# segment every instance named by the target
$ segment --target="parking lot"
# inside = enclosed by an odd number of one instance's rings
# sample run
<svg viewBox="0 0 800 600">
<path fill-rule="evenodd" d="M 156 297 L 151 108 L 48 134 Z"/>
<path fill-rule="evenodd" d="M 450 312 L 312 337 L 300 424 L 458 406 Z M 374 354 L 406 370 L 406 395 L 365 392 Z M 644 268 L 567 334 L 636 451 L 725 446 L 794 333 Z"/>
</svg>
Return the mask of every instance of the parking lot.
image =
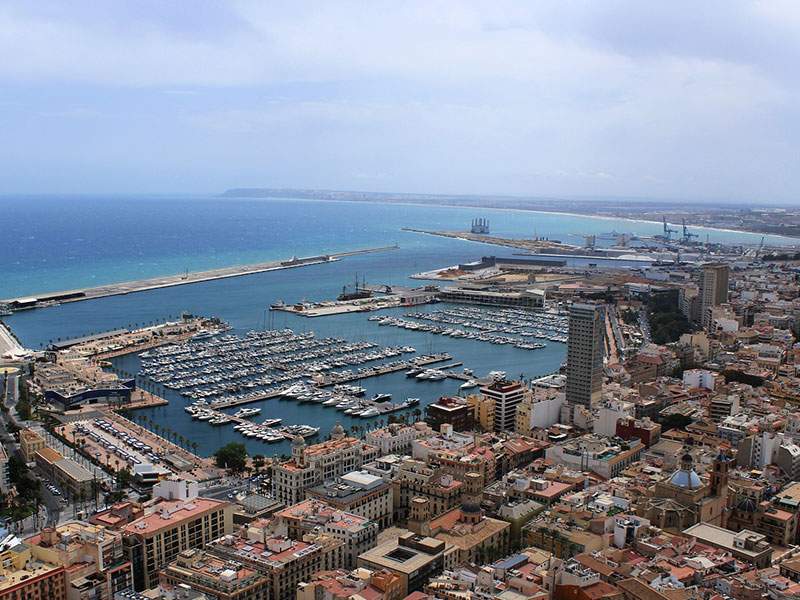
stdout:
<svg viewBox="0 0 800 600">
<path fill-rule="evenodd" d="M 128 467 L 132 470 L 135 465 L 144 463 L 157 464 L 162 460 L 151 446 L 142 441 L 130 432 L 107 419 L 101 418 L 96 418 L 91 420 L 73 423 L 75 436 L 85 440 L 84 450 L 92 456 L 100 463 L 115 471 Z"/>
</svg>

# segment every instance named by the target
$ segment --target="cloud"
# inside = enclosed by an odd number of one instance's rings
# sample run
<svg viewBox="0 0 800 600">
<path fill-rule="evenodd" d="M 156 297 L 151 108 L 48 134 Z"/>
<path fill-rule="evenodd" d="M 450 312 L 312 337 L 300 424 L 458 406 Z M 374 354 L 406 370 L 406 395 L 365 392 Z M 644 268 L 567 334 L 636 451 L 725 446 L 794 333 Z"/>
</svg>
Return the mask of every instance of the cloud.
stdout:
<svg viewBox="0 0 800 600">
<path fill-rule="evenodd" d="M 800 120 L 795 66 L 800 58 L 800 6 L 792 2 L 638 2 L 631 0 L 552 2 L 297 2 L 51 2 L 0 4 L 0 79 L 14 108 L 7 135 L 25 137 L 9 160 L 69 161 L 69 148 L 81 147 L 81 156 L 89 163 L 94 143 L 99 161 L 109 157 L 100 148 L 126 146 L 130 168 L 144 171 L 157 159 L 166 168 L 199 175 L 185 178 L 199 186 L 236 185 L 280 172 L 284 185 L 346 187 L 367 184 L 408 191 L 544 194 L 613 194 L 795 198 L 800 180 L 793 163 Z M 83 148 L 68 123 L 48 132 L 54 116 L 96 123 Z M 49 149 L 37 156 L 33 149 L 40 138 Z M 31 115 L 51 115 L 46 125 Z M 76 184 L 92 180 L 76 173 Z M 213 160 L 212 170 L 196 164 Z"/>
</svg>

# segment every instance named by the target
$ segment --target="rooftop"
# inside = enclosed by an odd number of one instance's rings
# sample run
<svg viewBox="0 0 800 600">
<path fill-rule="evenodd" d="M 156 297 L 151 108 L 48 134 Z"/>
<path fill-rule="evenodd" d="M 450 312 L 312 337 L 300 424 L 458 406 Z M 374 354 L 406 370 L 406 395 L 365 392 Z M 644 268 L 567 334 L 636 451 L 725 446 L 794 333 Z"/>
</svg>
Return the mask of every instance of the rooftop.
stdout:
<svg viewBox="0 0 800 600">
<path fill-rule="evenodd" d="M 124 526 L 123 530 L 126 534 L 149 535 L 164 529 L 170 529 L 182 521 L 195 518 L 208 511 L 221 508 L 229 504 L 227 502 L 205 498 L 195 498 L 190 501 L 163 501 L 155 505 L 155 511 L 149 514 L 139 518 Z"/>
<path fill-rule="evenodd" d="M 308 499 L 304 501 L 286 508 L 275 513 L 274 517 L 291 520 L 308 521 L 312 523 L 327 523 L 333 521 L 337 527 L 349 529 L 356 529 L 361 528 L 370 521 L 366 518 L 336 509 L 324 502 L 314 499 Z"/>
<path fill-rule="evenodd" d="M 749 536 L 756 536 L 762 539 L 764 536 L 745 529 L 737 532 L 726 529 L 707 523 L 699 523 L 687 529 L 682 533 L 696 538 L 702 542 L 706 542 L 737 553 L 752 557 L 756 557 L 761 555 L 771 547 L 768 544 L 762 548 L 754 550 L 736 546 L 735 539 Z"/>
</svg>

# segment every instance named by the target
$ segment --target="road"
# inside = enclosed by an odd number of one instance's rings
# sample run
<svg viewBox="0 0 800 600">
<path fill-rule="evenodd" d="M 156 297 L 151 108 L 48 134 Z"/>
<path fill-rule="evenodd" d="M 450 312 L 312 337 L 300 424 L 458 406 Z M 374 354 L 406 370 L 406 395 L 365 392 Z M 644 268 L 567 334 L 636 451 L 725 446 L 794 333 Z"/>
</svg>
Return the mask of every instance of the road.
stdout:
<svg viewBox="0 0 800 600">
<path fill-rule="evenodd" d="M 647 344 L 652 342 L 648 316 L 644 307 L 639 310 L 639 326 L 643 336 L 644 343 Z"/>
<path fill-rule="evenodd" d="M 8 409 L 8 413 L 4 411 L 0 412 L 0 438 L 5 446 L 10 449 L 14 444 L 15 440 L 8 431 L 6 419 L 13 419 L 16 413 L 15 409 L 18 398 L 19 377 L 18 372 L 14 371 L 10 372 L 6 371 L 0 378 L 0 386 L 1 384 L 0 394 L 4 407 Z"/>
<path fill-rule="evenodd" d="M 95 476 L 99 484 L 105 482 L 111 486 L 113 483 L 113 478 L 101 468 L 93 463 L 69 446 L 65 444 L 55 437 L 50 432 L 46 431 L 44 433 L 47 445 L 59 451 L 64 457 L 72 459 Z"/>
</svg>

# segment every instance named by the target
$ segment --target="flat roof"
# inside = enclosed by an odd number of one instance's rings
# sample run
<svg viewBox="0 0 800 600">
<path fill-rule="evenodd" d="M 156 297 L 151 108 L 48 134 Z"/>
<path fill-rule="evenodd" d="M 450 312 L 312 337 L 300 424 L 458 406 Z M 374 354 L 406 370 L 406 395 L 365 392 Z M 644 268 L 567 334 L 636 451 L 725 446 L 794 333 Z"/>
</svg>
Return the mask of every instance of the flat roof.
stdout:
<svg viewBox="0 0 800 600">
<path fill-rule="evenodd" d="M 699 523 L 683 531 L 684 534 L 694 537 L 702 541 L 708 542 L 744 555 L 755 557 L 759 556 L 765 552 L 765 550 L 757 551 L 736 547 L 733 540 L 739 535 L 746 533 L 763 537 L 756 533 L 745 529 L 736 532 L 707 523 Z"/>
<path fill-rule="evenodd" d="M 109 331 L 60 341 L 51 343 L 51 347 L 58 349 L 65 349 L 75 345 L 98 340 L 122 334 L 129 333 L 127 329 L 116 329 L 118 330 Z"/>
<path fill-rule="evenodd" d="M 197 517 L 208 511 L 223 507 L 229 503 L 222 501 L 205 498 L 195 498 L 190 501 L 179 500 L 162 502 L 156 505 L 154 512 L 134 520 L 123 528 L 123 533 L 145 535 L 174 527 L 183 521 Z"/>
<path fill-rule="evenodd" d="M 72 479 L 80 483 L 81 482 L 90 481 L 93 479 L 93 475 L 87 470 L 76 462 L 68 458 L 64 458 L 54 463 L 54 464 L 58 469 L 64 472 Z"/>
<path fill-rule="evenodd" d="M 354 471 L 345 474 L 340 477 L 340 479 L 357 486 L 365 488 L 375 487 L 383 483 L 383 479 L 381 477 L 373 475 L 365 471 Z"/>
<path fill-rule="evenodd" d="M 428 554 L 419 550 L 398 544 L 400 539 L 392 539 L 360 554 L 359 559 L 384 567 L 390 570 L 403 573 L 408 575 L 416 571 L 441 555 L 439 554 Z"/>
</svg>

